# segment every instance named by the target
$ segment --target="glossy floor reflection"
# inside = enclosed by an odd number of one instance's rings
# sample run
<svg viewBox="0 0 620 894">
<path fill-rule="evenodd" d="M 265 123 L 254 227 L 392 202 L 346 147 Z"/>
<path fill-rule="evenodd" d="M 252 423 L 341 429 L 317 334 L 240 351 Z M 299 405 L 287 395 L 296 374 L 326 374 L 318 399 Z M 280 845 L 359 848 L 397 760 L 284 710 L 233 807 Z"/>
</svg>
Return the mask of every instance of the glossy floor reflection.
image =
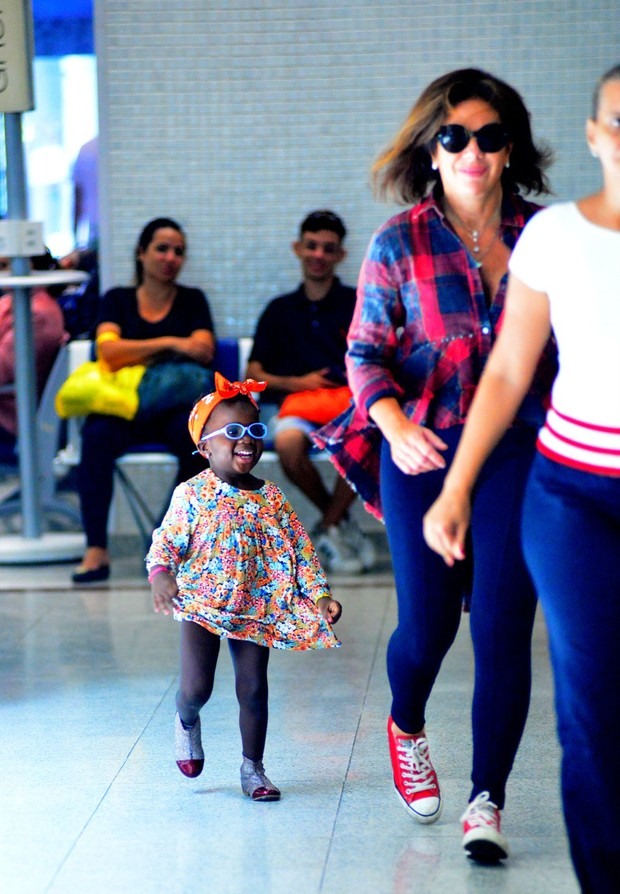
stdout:
<svg viewBox="0 0 620 894">
<path fill-rule="evenodd" d="M 215 694 L 202 715 L 207 763 L 202 777 L 189 781 L 176 770 L 172 751 L 178 624 L 153 613 L 138 559 L 116 562 L 111 582 L 97 589 L 71 589 L 68 567 L 0 569 L 1 720 L 2 806 L 0 813 L 0 888 L 3 894 L 147 894 L 197 892 L 215 894 L 405 894 L 423 892 L 454 894 L 577 894 L 568 857 L 558 794 L 558 759 L 544 626 L 539 618 L 535 636 L 535 686 L 529 723 L 509 788 L 503 826 L 513 853 L 506 866 L 487 868 L 470 864 L 461 852 L 459 817 L 467 801 L 470 757 L 469 712 L 472 667 L 467 616 L 435 689 L 429 711 L 429 738 L 446 801 L 443 816 L 435 826 L 416 826 L 399 805 L 391 789 L 384 730 L 389 701 L 383 658 L 396 613 L 390 573 L 334 581 L 334 591 L 345 607 L 338 629 L 344 647 L 329 653 L 273 653 L 271 665 L 271 716 L 265 768 L 284 794 L 279 804 L 254 804 L 241 795 L 238 778 L 240 751 L 230 659 L 222 649 Z"/>
</svg>

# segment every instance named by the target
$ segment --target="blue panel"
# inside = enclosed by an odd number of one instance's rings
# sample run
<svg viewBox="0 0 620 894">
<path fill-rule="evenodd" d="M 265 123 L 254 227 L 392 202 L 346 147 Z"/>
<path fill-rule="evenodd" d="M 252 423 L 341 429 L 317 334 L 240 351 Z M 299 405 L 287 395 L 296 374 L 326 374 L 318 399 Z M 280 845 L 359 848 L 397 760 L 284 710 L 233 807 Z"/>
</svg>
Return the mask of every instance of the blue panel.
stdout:
<svg viewBox="0 0 620 894">
<path fill-rule="evenodd" d="M 75 54 L 94 54 L 93 21 L 93 0 L 33 0 L 33 9 L 35 56 L 61 56 Z"/>
<path fill-rule="evenodd" d="M 215 353 L 212 365 L 213 369 L 219 372 L 231 381 L 235 381 L 239 379 L 240 372 L 239 367 L 239 357 L 238 342 L 236 338 L 225 338 L 217 339 Z"/>
<path fill-rule="evenodd" d="M 32 5 L 33 17 L 40 20 L 47 19 L 71 19 L 75 18 L 92 19 L 93 5 L 93 0 L 33 0 Z"/>
</svg>

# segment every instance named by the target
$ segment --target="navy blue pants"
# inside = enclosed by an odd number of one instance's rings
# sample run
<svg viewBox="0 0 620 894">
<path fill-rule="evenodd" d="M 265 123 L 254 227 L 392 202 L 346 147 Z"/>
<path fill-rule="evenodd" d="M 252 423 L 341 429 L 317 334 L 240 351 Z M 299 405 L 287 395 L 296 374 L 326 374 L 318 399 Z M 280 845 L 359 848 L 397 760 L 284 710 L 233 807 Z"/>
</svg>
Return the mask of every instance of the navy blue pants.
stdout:
<svg viewBox="0 0 620 894">
<path fill-rule="evenodd" d="M 524 503 L 524 550 L 547 622 L 554 675 L 558 731 L 562 749 L 562 789 L 564 810 L 574 866 L 583 891 L 587 894 L 614 894 L 620 890 L 620 479 L 591 474 L 560 465 L 539 455 L 535 460 Z"/>
<path fill-rule="evenodd" d="M 472 798 L 485 789 L 500 809 L 504 806 L 506 784 L 523 731 L 529 706 L 531 679 L 531 641 L 536 599 L 520 546 L 521 505 L 527 477 L 534 454 L 535 433 L 517 428 L 507 433 L 483 468 L 472 501 L 471 541 L 468 546 L 468 559 L 450 568 L 426 546 L 422 534 L 422 517 L 439 494 L 445 475 L 444 469 L 415 476 L 404 475 L 393 463 L 387 441 L 383 443 L 381 458 L 381 494 L 394 571 L 398 605 L 398 625 L 388 645 L 387 665 L 392 694 L 392 719 L 405 732 L 417 732 L 425 725 L 427 701 L 443 660 L 456 635 L 462 613 L 463 591 L 471 592 L 470 623 L 475 659 L 475 675 L 472 714 L 473 732 Z M 449 448 L 444 454 L 449 466 L 462 432 L 461 426 L 438 432 Z"/>
<path fill-rule="evenodd" d="M 140 444 L 153 444 L 162 445 L 179 458 L 178 482 L 186 480 L 204 469 L 206 464 L 202 457 L 192 455 L 195 448 L 188 431 L 189 410 L 183 408 L 160 414 L 148 423 L 125 420 L 117 417 L 93 414 L 87 417 L 82 432 L 82 454 L 78 474 L 78 484 L 82 518 L 88 546 L 106 547 L 108 516 L 112 498 L 114 467 L 115 460 L 130 448 Z"/>
</svg>

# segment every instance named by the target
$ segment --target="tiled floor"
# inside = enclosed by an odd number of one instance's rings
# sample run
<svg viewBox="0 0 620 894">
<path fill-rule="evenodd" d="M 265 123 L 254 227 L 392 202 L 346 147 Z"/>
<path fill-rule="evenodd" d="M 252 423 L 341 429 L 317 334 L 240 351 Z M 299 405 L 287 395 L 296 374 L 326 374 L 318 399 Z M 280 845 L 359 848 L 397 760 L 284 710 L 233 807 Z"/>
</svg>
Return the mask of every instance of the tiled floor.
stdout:
<svg viewBox="0 0 620 894">
<path fill-rule="evenodd" d="M 391 789 L 384 729 L 389 700 L 384 664 L 385 648 L 396 614 L 390 571 L 355 579 L 334 580 L 334 591 L 345 607 L 338 629 L 344 647 L 328 653 L 274 653 L 270 667 L 271 713 L 266 762 L 268 773 L 284 792 L 279 804 L 255 804 L 242 796 L 238 781 L 240 750 L 230 662 L 226 648 L 222 650 L 215 693 L 202 715 L 207 762 L 203 776 L 190 782 L 176 770 L 172 753 L 172 726 L 177 668 L 178 624 L 152 612 L 138 552 L 115 563 L 112 581 L 99 589 L 71 589 L 68 566 L 0 568 L 1 728 L 0 889 L 4 894 L 164 894 L 292 894 L 403 894 L 425 892 L 453 894 L 577 894 L 565 842 L 558 795 L 558 759 L 544 626 L 539 618 L 535 636 L 535 681 L 531 715 L 511 781 L 503 826 L 513 852 L 506 866 L 484 868 L 470 863 L 461 852 L 459 818 L 467 798 L 470 757 L 469 716 L 472 666 L 467 617 L 438 680 L 429 709 L 429 737 L 445 797 L 444 815 L 435 826 L 416 826 L 400 807 Z"/>
</svg>

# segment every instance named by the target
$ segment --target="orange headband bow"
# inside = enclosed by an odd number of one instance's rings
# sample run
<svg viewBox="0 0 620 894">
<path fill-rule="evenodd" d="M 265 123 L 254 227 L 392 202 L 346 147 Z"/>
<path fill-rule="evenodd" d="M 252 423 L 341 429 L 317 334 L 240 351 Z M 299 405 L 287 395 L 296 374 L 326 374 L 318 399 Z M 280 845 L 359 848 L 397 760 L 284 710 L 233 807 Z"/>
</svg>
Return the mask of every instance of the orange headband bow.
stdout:
<svg viewBox="0 0 620 894">
<path fill-rule="evenodd" d="M 215 407 L 224 400 L 231 399 L 239 395 L 245 395 L 258 409 L 258 405 L 253 396 L 253 392 L 261 392 L 267 387 L 266 382 L 257 381 L 249 378 L 242 382 L 230 382 L 218 372 L 215 372 L 215 391 L 202 397 L 195 405 L 189 417 L 188 428 L 193 441 L 198 446 L 205 423 Z"/>
</svg>

